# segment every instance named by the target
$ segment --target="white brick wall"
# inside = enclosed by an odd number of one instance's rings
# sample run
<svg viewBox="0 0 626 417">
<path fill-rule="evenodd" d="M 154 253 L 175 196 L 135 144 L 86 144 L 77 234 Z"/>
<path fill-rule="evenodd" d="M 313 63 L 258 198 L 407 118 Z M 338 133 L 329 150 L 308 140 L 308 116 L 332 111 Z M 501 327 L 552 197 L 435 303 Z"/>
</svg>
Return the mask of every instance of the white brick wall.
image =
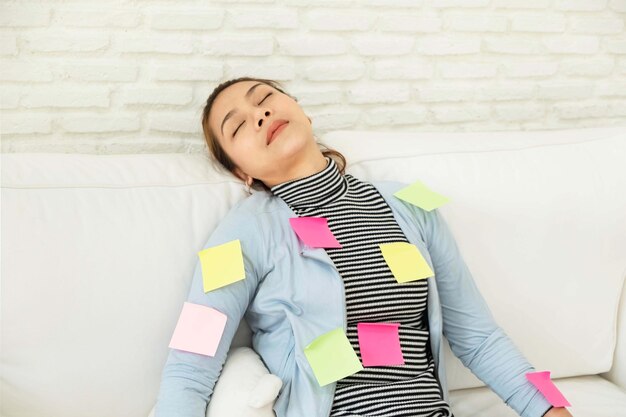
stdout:
<svg viewBox="0 0 626 417">
<path fill-rule="evenodd" d="M 504 130 L 549 129 L 626 124 L 626 0 L 144 0 L 16 1 L 0 0 L 0 88 L 2 151 L 123 153 L 150 152 L 206 152 L 200 124 L 201 109 L 212 89 L 224 80 L 246 75 L 281 81 L 313 120 L 314 132 L 319 136 L 332 129 L 465 130 Z"/>
</svg>

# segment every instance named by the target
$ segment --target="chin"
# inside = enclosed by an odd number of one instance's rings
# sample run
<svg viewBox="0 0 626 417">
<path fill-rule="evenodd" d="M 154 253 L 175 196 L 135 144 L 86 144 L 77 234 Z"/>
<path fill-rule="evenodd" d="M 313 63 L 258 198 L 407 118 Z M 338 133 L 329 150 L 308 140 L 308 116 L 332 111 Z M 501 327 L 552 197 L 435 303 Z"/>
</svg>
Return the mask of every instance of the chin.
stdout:
<svg viewBox="0 0 626 417">
<path fill-rule="evenodd" d="M 286 135 L 275 139 L 275 141 L 281 141 L 281 143 L 272 142 L 271 146 L 272 145 L 280 145 L 276 146 L 279 150 L 281 156 L 287 158 L 296 156 L 300 153 L 306 150 L 308 146 L 308 141 L 297 135 Z"/>
</svg>

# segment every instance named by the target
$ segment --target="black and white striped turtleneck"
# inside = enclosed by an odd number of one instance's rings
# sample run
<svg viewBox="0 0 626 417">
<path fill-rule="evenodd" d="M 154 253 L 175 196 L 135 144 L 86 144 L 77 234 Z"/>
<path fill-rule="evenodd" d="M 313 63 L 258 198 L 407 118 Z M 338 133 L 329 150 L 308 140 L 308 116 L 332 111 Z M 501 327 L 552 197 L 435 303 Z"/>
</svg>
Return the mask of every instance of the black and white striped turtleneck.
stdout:
<svg viewBox="0 0 626 417">
<path fill-rule="evenodd" d="M 405 361 L 405 365 L 366 367 L 362 370 L 338 381 L 330 416 L 438 417 L 453 416 L 449 406 L 444 400 L 439 383 L 435 376 L 435 364 L 430 350 L 427 309 L 428 278 L 401 284 L 397 282 L 383 257 L 378 244 L 394 242 L 408 242 L 382 195 L 371 183 L 361 181 L 349 174 L 342 175 L 333 159 L 326 156 L 327 164 L 323 170 L 307 177 L 280 183 L 271 188 L 271 192 L 282 199 L 300 217 L 325 217 L 332 232 L 343 248 L 325 248 L 344 281 L 347 319 L 347 337 L 361 360 L 357 331 L 357 322 L 376 322 L 399 323 L 400 344 Z"/>
</svg>

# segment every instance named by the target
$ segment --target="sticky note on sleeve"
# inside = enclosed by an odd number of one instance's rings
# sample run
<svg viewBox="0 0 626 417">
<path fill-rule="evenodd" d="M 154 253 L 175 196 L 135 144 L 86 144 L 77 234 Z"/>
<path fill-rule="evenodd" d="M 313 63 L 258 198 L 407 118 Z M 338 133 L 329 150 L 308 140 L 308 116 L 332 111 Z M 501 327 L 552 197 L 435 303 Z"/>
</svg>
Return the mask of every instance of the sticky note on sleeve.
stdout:
<svg viewBox="0 0 626 417">
<path fill-rule="evenodd" d="M 342 328 L 337 328 L 318 337 L 305 348 L 304 352 L 318 382 L 320 386 L 323 386 L 353 374 L 363 369 L 363 367 Z"/>
<path fill-rule="evenodd" d="M 394 196 L 400 199 L 408 202 L 427 211 L 430 211 L 441 206 L 450 200 L 446 197 L 431 190 L 424 184 L 418 180 L 416 182 L 394 193 Z"/>
<path fill-rule="evenodd" d="M 341 245 L 335 237 L 330 229 L 326 218 L 320 217 L 298 217 L 296 218 L 290 218 L 289 221 L 294 231 L 303 242 L 309 246 L 320 248 L 341 248 Z"/>
<path fill-rule="evenodd" d="M 225 326 L 227 320 L 227 316 L 215 309 L 201 305 L 185 302 L 169 345 L 170 348 L 196 353 L 209 356 L 214 356 L 219 345 Z"/>
<path fill-rule="evenodd" d="M 405 242 L 393 242 L 387 243 L 379 244 L 383 256 L 397 281 L 402 283 L 434 276 L 434 273 L 415 245 Z"/>
<path fill-rule="evenodd" d="M 377 323 L 359 322 L 357 325 L 357 330 L 362 363 L 364 367 L 373 366 L 380 366 L 403 365 L 404 361 L 399 338 L 399 323 Z"/>
<path fill-rule="evenodd" d="M 204 292 L 207 292 L 222 287 L 237 281 L 245 279 L 245 271 L 243 258 L 240 241 L 238 239 L 223 244 L 208 248 L 198 252 L 201 264 Z"/>
<path fill-rule="evenodd" d="M 536 372 L 526 373 L 526 377 L 544 396 L 554 407 L 566 407 L 571 405 L 550 379 L 550 371 L 542 371 L 540 372 Z"/>
</svg>

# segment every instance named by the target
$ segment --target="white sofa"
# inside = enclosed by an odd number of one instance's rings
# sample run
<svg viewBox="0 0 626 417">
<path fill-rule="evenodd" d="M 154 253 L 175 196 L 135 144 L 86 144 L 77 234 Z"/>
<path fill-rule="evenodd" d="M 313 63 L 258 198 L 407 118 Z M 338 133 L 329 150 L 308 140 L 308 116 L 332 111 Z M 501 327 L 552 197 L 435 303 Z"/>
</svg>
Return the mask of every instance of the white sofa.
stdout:
<svg viewBox="0 0 626 417">
<path fill-rule="evenodd" d="M 231 206 L 246 195 L 241 183 L 218 169 L 204 155 L 179 154 L 92 155 L 86 154 L 2 154 L 1 405 L 2 417 L 147 417 L 155 402 L 171 335 L 186 297 L 198 250 Z M 626 126 L 554 131 L 457 133 L 336 131 L 323 136 L 321 141 L 341 151 L 348 159 L 348 172 L 362 179 L 420 180 L 452 200 L 440 209 L 452 230 L 472 274 L 498 322 L 538 370 L 551 370 L 553 380 L 572 404 L 571 411 L 575 417 L 626 417 L 626 296 L 623 291 L 626 268 Z M 504 417 L 517 415 L 468 371 L 448 350 L 446 356 L 452 407 L 457 417 Z M 250 345 L 250 332 L 243 321 L 233 347 Z"/>
</svg>

